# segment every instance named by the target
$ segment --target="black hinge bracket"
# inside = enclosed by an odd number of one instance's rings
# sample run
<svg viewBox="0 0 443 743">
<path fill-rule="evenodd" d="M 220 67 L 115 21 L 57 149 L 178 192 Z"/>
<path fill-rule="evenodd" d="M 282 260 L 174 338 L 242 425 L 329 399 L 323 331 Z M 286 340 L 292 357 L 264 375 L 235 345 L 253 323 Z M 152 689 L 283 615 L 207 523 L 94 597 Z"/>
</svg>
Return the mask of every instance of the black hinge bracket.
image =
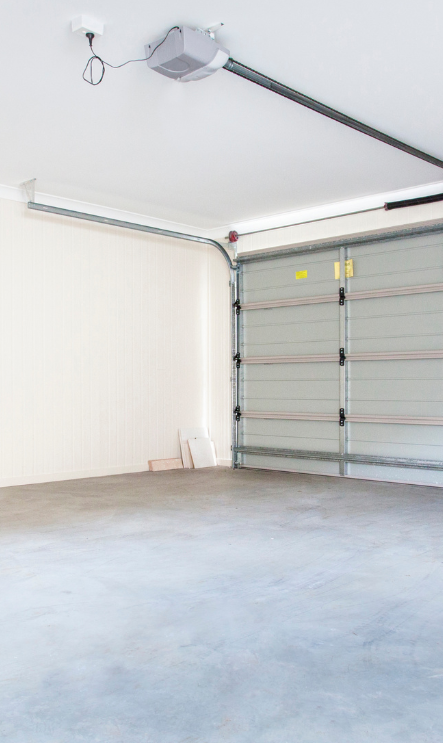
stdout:
<svg viewBox="0 0 443 743">
<path fill-rule="evenodd" d="M 346 358 L 344 348 L 340 348 L 339 351 L 339 358 L 340 366 L 344 366 L 344 363 Z"/>
<path fill-rule="evenodd" d="M 345 415 L 344 408 L 340 408 L 340 416 L 339 420 L 340 426 L 344 426 L 346 418 L 345 419 Z"/>
<path fill-rule="evenodd" d="M 241 417 L 241 411 L 240 406 L 236 406 L 234 410 L 235 419 L 236 421 L 240 421 Z"/>
<path fill-rule="evenodd" d="M 241 362 L 242 360 L 239 352 L 237 352 L 233 358 L 233 362 L 234 360 L 236 363 L 236 368 L 239 369 L 241 364 Z"/>
<path fill-rule="evenodd" d="M 344 305 L 345 301 L 345 291 L 344 287 L 340 287 L 339 292 L 339 303 L 342 307 Z"/>
<path fill-rule="evenodd" d="M 241 306 L 239 298 L 238 300 L 237 298 L 233 305 L 236 311 L 236 315 L 238 315 L 240 314 Z"/>
</svg>

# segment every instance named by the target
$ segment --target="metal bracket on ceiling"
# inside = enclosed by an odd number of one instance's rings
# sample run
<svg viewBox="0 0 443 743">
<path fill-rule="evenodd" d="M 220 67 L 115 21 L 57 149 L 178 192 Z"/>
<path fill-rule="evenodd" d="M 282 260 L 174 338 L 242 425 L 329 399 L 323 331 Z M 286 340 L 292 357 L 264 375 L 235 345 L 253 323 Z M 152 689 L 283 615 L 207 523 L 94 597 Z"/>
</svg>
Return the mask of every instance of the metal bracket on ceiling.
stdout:
<svg viewBox="0 0 443 743">
<path fill-rule="evenodd" d="M 22 188 L 24 188 L 28 203 L 31 202 L 35 202 L 35 188 L 36 178 L 33 178 L 26 181 L 21 184 Z"/>
</svg>

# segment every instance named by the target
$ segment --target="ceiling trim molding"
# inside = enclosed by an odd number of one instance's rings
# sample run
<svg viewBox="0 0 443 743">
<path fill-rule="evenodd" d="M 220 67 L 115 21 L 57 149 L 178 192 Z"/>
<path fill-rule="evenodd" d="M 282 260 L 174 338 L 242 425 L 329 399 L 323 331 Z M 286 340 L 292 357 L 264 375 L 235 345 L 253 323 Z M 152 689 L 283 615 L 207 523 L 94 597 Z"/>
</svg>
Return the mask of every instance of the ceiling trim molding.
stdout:
<svg viewBox="0 0 443 743">
<path fill-rule="evenodd" d="M 92 203 L 79 201 L 40 192 L 35 192 L 35 200 L 46 205 L 74 211 L 82 212 L 93 215 L 97 215 L 106 218 L 136 223 L 177 232 L 190 232 L 202 237 L 211 237 L 208 230 L 204 230 L 189 224 L 177 223 L 123 210 L 118 209 Z M 5 186 L 0 184 L 0 199 L 5 199 L 19 202 L 26 203 L 27 199 L 24 188 L 20 187 Z"/>
<path fill-rule="evenodd" d="M 123 221 L 128 221 L 178 232 L 188 232 L 203 237 L 227 242 L 229 231 L 234 229 L 241 235 L 250 234 L 319 221 L 326 219 L 350 215 L 382 208 L 386 202 L 431 196 L 443 192 L 443 181 L 433 183 L 341 201 L 303 209 L 236 222 L 227 225 L 206 230 L 193 225 L 168 221 L 141 214 L 104 206 L 92 203 L 79 201 L 40 192 L 36 192 L 35 199 L 40 203 L 70 210 L 78 211 Z M 26 203 L 27 199 L 23 187 L 0 185 L 0 198 Z"/>
<path fill-rule="evenodd" d="M 389 201 L 397 201 L 434 195 L 443 192 L 443 181 L 423 185 L 346 200 L 260 218 L 236 222 L 217 232 L 223 232 L 226 236 L 230 230 L 235 230 L 241 235 L 251 234 L 257 232 L 267 231 L 330 218 L 345 216 L 352 214 L 383 208 L 385 203 Z M 217 230 L 210 230 L 211 233 Z"/>
</svg>

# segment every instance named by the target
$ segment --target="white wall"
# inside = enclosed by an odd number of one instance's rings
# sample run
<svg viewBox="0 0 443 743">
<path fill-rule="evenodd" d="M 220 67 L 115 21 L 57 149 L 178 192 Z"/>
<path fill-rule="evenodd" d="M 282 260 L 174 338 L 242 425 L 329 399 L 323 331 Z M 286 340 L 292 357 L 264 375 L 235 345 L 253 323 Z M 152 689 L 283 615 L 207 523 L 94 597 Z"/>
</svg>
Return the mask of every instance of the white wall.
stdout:
<svg viewBox="0 0 443 743">
<path fill-rule="evenodd" d="M 230 459 L 230 410 L 229 275 L 223 257 L 210 247 L 29 211 L 24 204 L 2 199 L 0 209 L 0 486 L 144 470 L 149 459 L 179 456 L 177 428 L 189 425 L 208 425 L 222 463 Z"/>
</svg>

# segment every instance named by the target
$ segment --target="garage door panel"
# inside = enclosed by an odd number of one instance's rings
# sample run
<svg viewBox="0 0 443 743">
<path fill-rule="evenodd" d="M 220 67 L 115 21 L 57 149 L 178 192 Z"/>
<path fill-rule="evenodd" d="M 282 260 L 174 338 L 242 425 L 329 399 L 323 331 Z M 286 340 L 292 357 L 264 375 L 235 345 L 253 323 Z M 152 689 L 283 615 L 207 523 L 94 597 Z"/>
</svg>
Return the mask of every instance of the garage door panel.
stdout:
<svg viewBox="0 0 443 743">
<path fill-rule="evenodd" d="M 353 415 L 390 416 L 405 416 L 405 402 L 400 400 L 379 400 L 374 397 L 372 400 L 367 400 L 359 402 L 352 400 L 348 408 L 348 412 Z M 409 416 L 418 417 L 443 417 L 443 403 L 421 402 L 407 402 L 407 411 Z"/>
<path fill-rule="evenodd" d="M 242 295 L 244 303 L 267 301 L 282 299 L 288 299 L 334 293 L 338 290 L 337 284 L 334 273 L 334 261 L 338 261 L 338 252 L 334 251 L 304 256 L 299 256 L 271 261 L 266 261 L 259 270 L 252 265 L 244 268 L 242 279 Z M 307 278 L 296 279 L 296 274 L 300 271 L 307 271 Z"/>
<path fill-rule="evenodd" d="M 350 362 L 349 367 L 349 403 L 348 412 L 355 415 L 390 415 L 401 416 L 406 414 L 410 416 L 443 417 L 443 386 L 441 378 L 431 378 L 435 360 L 408 361 Z M 364 371 L 369 364 L 381 366 L 376 377 L 371 375 L 370 371 Z M 422 369 L 422 376 L 405 371 L 409 364 Z M 402 376 L 395 377 L 392 372 L 393 364 L 397 365 L 397 369 L 405 368 Z M 355 374 L 363 375 L 363 379 L 356 379 Z M 383 366 L 387 367 L 384 377 L 382 373 Z M 428 363 L 431 368 L 426 370 Z"/>
<path fill-rule="evenodd" d="M 439 426 L 371 423 L 348 423 L 349 441 L 349 452 L 355 454 L 365 454 L 381 456 L 409 457 L 439 461 L 443 460 L 443 427 Z"/>
<path fill-rule="evenodd" d="M 245 401 L 248 400 L 296 400 L 300 402 L 315 400 L 331 401 L 337 405 L 337 386 L 335 382 L 319 381 L 307 381 L 303 382 L 296 382 L 276 381 L 270 386 L 268 382 L 250 382 L 245 385 Z M 244 407 L 249 410 L 251 408 L 247 405 Z"/>
<path fill-rule="evenodd" d="M 423 342 L 433 350 L 442 349 L 442 327 L 443 313 L 429 313 L 425 316 L 412 314 L 399 317 L 387 314 L 384 318 L 380 317 L 356 320 L 352 317 L 352 328 L 349 339 L 352 351 L 352 345 L 367 339 L 371 346 L 375 346 L 374 341 L 378 339 L 382 342 L 386 340 L 396 339 L 411 350 L 415 349 L 414 340 L 423 337 Z"/>
<path fill-rule="evenodd" d="M 243 315 L 241 356 L 261 356 L 300 355 L 338 353 L 339 335 L 339 317 L 337 305 L 327 303 L 247 311 Z"/>
<path fill-rule="evenodd" d="M 293 389 L 291 398 L 291 390 L 283 389 L 273 390 L 271 394 L 267 396 L 258 394 L 254 395 L 249 392 L 245 393 L 244 401 L 245 410 L 252 412 L 308 413 L 331 414 L 337 414 L 338 404 L 337 400 L 331 398 L 332 389 L 319 389 L 319 395 L 316 395 L 317 387 L 301 389 L 298 395 L 296 389 Z"/>
<path fill-rule="evenodd" d="M 244 466 L 257 468 L 270 469 L 281 471 L 290 471 L 310 474 L 339 475 L 339 465 L 335 462 L 306 460 L 299 459 L 265 456 L 260 456 L 247 454 L 242 456 Z"/>
<path fill-rule="evenodd" d="M 330 362 L 314 363 L 308 362 L 295 364 L 288 363 L 256 364 L 244 364 L 242 368 L 242 379 L 245 385 L 251 382 L 271 382 L 269 383 L 284 381 L 289 383 L 311 381 L 314 383 L 318 381 L 327 381 L 337 385 L 336 394 L 338 398 L 339 365 L 334 362 Z M 271 390 L 271 385 L 270 383 L 269 390 Z"/>
<path fill-rule="evenodd" d="M 354 258 L 354 276 L 351 282 L 350 291 L 358 291 L 390 288 L 440 282 L 443 282 L 443 268 L 441 257 L 443 241 L 440 234 L 436 240 L 424 240 L 420 237 L 414 238 L 406 246 L 402 241 L 375 245 L 361 246 L 349 249 L 349 257 Z"/>
<path fill-rule="evenodd" d="M 350 454 L 360 454 L 381 457 L 409 458 L 417 460 L 429 460 L 437 463 L 443 461 L 441 447 L 438 446 L 414 444 L 405 445 L 396 443 L 370 442 L 372 441 L 362 442 L 356 442 L 351 448 Z"/>
<path fill-rule="evenodd" d="M 443 349 L 443 335 L 437 336 L 433 334 L 429 336 L 425 334 L 412 334 L 408 336 L 398 337 L 394 335 L 386 337 L 375 336 L 371 338 L 353 339 L 349 344 L 348 353 L 378 353 L 421 351 L 435 351 Z"/>
<path fill-rule="evenodd" d="M 350 246 L 323 253 L 287 256 L 244 266 L 242 303 L 292 300 L 326 295 L 325 302 L 258 310 L 246 308 L 242 313 L 241 358 L 261 357 L 260 364 L 243 364 L 241 372 L 241 408 L 244 413 L 333 417 L 332 421 L 242 418 L 239 427 L 239 446 L 284 450 L 281 457 L 261 452 L 241 453 L 243 463 L 288 470 L 287 450 L 307 451 L 307 458 L 290 459 L 293 471 L 312 471 L 411 482 L 443 483 L 432 471 L 417 467 L 417 460 L 429 460 L 438 466 L 443 459 L 443 426 L 438 422 L 443 416 L 443 360 L 437 357 L 443 352 L 443 290 L 443 231 L 437 232 Z M 353 276 L 336 281 L 334 264 L 341 258 L 342 262 L 353 258 Z M 362 464 L 348 461 L 347 456 L 378 457 L 380 462 Z M 262 357 L 285 356 L 287 363 L 262 363 Z M 310 458 L 315 451 L 323 452 L 331 461 L 320 460 L 313 466 Z M 366 416 L 376 421 L 363 423 L 353 422 L 351 416 Z M 344 284 L 345 300 L 339 305 L 338 288 Z M 307 278 L 295 279 L 295 271 L 307 271 Z M 344 348 L 344 364 L 339 366 L 339 348 Z M 376 296 L 378 291 L 393 290 L 392 296 Z M 382 359 L 383 355 L 400 354 L 398 359 Z M 396 458 L 398 467 L 392 467 L 387 458 Z M 368 292 L 370 296 L 361 300 L 357 292 Z M 336 361 L 323 361 L 327 354 L 332 354 Z M 317 356 L 317 360 L 305 362 L 308 355 Z M 344 427 L 338 424 L 340 410 L 341 420 L 347 419 Z M 435 358 L 420 358 L 421 353 Z M 337 454 L 342 461 L 332 461 Z M 431 426 L 425 418 L 434 419 Z"/>
<path fill-rule="evenodd" d="M 348 476 L 353 477 L 366 479 L 385 480 L 392 482 L 405 483 L 443 487 L 443 472 L 434 470 L 414 469 L 407 468 L 379 466 L 350 463 L 348 466 Z"/>
<path fill-rule="evenodd" d="M 243 337 L 243 345 L 250 343 L 270 342 L 274 340 L 300 340 L 325 338 L 338 340 L 339 334 L 339 313 L 336 305 L 329 303 L 305 305 L 256 310 L 245 312 L 242 319 Z"/>
<path fill-rule="evenodd" d="M 331 260 L 335 260 L 339 254 L 339 249 L 333 248 L 327 251 L 314 252 L 301 254 L 294 253 L 272 257 L 268 256 L 264 261 L 257 261 L 243 264 L 243 274 L 250 276 L 264 274 L 265 278 L 260 280 L 265 286 L 268 282 L 267 276 L 273 276 L 276 272 L 285 271 L 299 265 L 301 263 L 308 265 L 312 265 L 324 263 Z"/>
<path fill-rule="evenodd" d="M 274 326 L 290 324 L 313 324 L 324 321 L 339 320 L 338 302 L 335 304 L 330 302 L 324 303 L 321 302 L 316 304 L 300 305 L 267 308 L 250 310 L 245 312 L 243 316 L 242 321 L 244 327 L 267 326 Z"/>
<path fill-rule="evenodd" d="M 413 249 L 424 250 L 429 247 L 438 246 L 443 245 L 443 238 L 441 232 L 425 234 L 395 237 L 390 238 L 386 235 L 387 239 L 375 242 L 370 240 L 364 244 L 355 245 L 349 248 L 350 253 L 375 256 L 385 254 L 387 250 L 393 253 L 397 252 L 401 254 L 405 251 Z"/>
<path fill-rule="evenodd" d="M 244 409 L 248 411 L 289 412 L 307 412 L 336 414 L 339 405 L 338 370 L 338 364 L 325 362 L 320 364 L 307 363 L 299 364 L 261 364 L 245 365 L 243 373 Z"/>
<path fill-rule="evenodd" d="M 242 433 L 241 444 L 245 446 L 264 446 L 274 448 L 338 452 L 338 423 L 326 421 L 305 421 L 261 419 L 251 419 L 243 418 L 241 424 Z"/>
<path fill-rule="evenodd" d="M 331 318 L 313 323 L 304 323 L 300 322 L 280 324 L 254 325 L 245 324 L 243 334 L 243 347 L 248 349 L 248 355 L 255 355 L 250 352 L 250 347 L 270 347 L 270 352 L 275 344 L 281 345 L 285 344 L 290 345 L 308 343 L 324 343 L 329 344 L 335 340 L 335 351 L 337 352 L 339 333 L 339 326 L 338 319 Z M 261 355 L 269 355 L 264 353 Z"/>
<path fill-rule="evenodd" d="M 412 286 L 439 283 L 443 282 L 443 268 L 439 267 L 434 267 L 427 269 L 420 269 L 400 272 L 364 274 L 356 276 L 356 272 L 360 270 L 359 264 L 356 260 L 354 263 L 354 277 L 351 282 L 349 291 L 355 292 L 360 291 L 389 289 Z"/>
<path fill-rule="evenodd" d="M 381 297 L 351 301 L 348 306 L 348 313 L 354 322 L 361 318 L 372 318 L 392 316 L 413 316 L 422 315 L 425 322 L 427 313 L 439 313 L 443 312 L 443 293 L 438 291 L 418 294 L 409 294 L 390 297 Z"/>
<path fill-rule="evenodd" d="M 438 380 L 428 380 L 425 385 L 422 380 L 403 379 L 393 380 L 376 379 L 370 383 L 366 381 L 352 381 L 351 398 L 351 405 L 379 400 L 383 402 L 393 401 L 406 402 L 409 404 L 413 402 L 424 403 L 442 403 L 442 383 Z M 350 412 L 357 412 L 355 409 Z"/>
<path fill-rule="evenodd" d="M 443 293 L 436 292 L 422 295 L 379 298 L 350 302 L 348 308 L 348 353 L 433 350 L 443 349 Z M 422 308 L 426 306 L 426 297 L 429 303 L 427 311 L 417 311 L 412 308 L 420 304 Z M 410 301 L 418 297 L 422 299 L 420 303 Z M 406 309 L 408 299 L 411 305 L 409 313 Z"/>
<path fill-rule="evenodd" d="M 421 382 L 426 385 L 428 381 L 434 381 L 438 383 L 443 387 L 443 359 L 410 359 L 401 361 L 389 360 L 368 361 L 360 362 L 349 362 L 348 369 L 349 379 L 353 382 L 361 382 L 370 383 L 373 381 L 382 380 L 393 381 L 412 380 L 412 382 Z M 441 399 L 439 394 L 437 399 Z"/>
<path fill-rule="evenodd" d="M 336 340 L 328 340 L 323 338 L 318 340 L 304 340 L 289 342 L 277 342 L 266 344 L 254 344 L 248 343 L 243 346 L 243 356 L 247 357 L 264 356 L 268 357 L 283 356 L 316 355 L 315 354 L 338 354 L 338 345 Z"/>
</svg>

